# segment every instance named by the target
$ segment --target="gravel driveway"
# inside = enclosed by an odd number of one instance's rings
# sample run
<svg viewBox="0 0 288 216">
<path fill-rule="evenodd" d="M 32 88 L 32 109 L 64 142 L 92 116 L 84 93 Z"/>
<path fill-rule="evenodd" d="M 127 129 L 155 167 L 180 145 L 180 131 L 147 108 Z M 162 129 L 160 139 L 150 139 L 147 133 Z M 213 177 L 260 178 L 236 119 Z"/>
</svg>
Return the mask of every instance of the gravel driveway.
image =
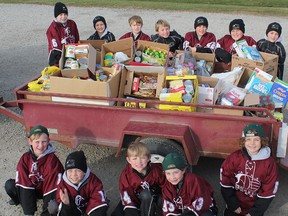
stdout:
<svg viewBox="0 0 288 216">
<path fill-rule="evenodd" d="M 47 66 L 47 41 L 45 33 L 52 20 L 54 12 L 52 6 L 20 4 L 0 4 L 0 12 L 1 16 L 0 27 L 1 31 L 0 38 L 1 43 L 0 62 L 0 95 L 7 101 L 15 99 L 13 89 L 39 74 L 44 67 Z M 267 25 L 271 22 L 275 21 L 281 23 L 283 29 L 282 34 L 285 40 L 287 36 L 288 22 L 287 18 L 255 16 L 251 15 L 235 14 L 226 14 L 183 12 L 152 10 L 119 9 L 70 7 L 67 4 L 69 12 L 69 18 L 72 19 L 77 23 L 81 39 L 87 39 L 94 31 L 92 20 L 97 15 L 103 15 L 106 19 L 109 30 L 115 34 L 116 38 L 129 31 L 128 18 L 133 15 L 140 15 L 144 21 L 143 31 L 150 35 L 154 33 L 154 24 L 159 18 L 166 19 L 170 24 L 172 29 L 176 29 L 182 35 L 193 29 L 194 19 L 198 16 L 207 16 L 209 23 L 209 31 L 214 32 L 218 38 L 228 33 L 229 22 L 235 18 L 242 18 L 246 25 L 246 34 L 252 36 L 256 40 L 261 39 L 264 35 Z M 0 115 L 0 155 L 1 173 L 0 216 L 23 215 L 22 211 L 20 207 L 11 207 L 7 204 L 8 198 L 4 190 L 4 184 L 7 179 L 14 177 L 16 165 L 21 155 L 27 150 L 28 146 L 24 126 L 17 122 L 5 116 Z M 84 150 L 88 158 L 88 164 L 97 175 L 102 179 L 106 191 L 111 201 L 110 211 L 114 208 L 119 199 L 118 190 L 118 180 L 119 174 L 125 165 L 124 154 L 119 158 L 114 158 L 116 150 L 112 148 L 101 147 L 97 147 L 89 145 L 82 145 L 78 148 Z M 214 186 L 217 202 L 222 212 L 224 205 L 220 194 L 219 185 L 219 167 L 222 161 L 218 159 L 201 158 L 197 166 L 193 170 L 200 175 L 202 175 Z M 287 215 L 288 209 L 287 199 L 288 195 L 288 172 L 280 168 L 281 179 L 279 191 L 278 195 L 272 203 L 266 215 Z M 57 154 L 62 162 L 72 150 L 58 143 L 54 143 L 57 149 Z M 287 40 L 282 42 L 288 51 Z M 287 73 L 284 79 L 287 82 Z"/>
</svg>

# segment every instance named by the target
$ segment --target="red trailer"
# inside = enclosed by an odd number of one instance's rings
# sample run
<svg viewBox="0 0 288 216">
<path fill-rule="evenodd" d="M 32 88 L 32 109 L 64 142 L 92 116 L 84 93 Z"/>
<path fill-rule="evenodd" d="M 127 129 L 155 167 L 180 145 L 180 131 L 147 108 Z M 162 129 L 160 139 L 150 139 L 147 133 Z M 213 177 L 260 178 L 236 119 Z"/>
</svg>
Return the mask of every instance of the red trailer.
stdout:
<svg viewBox="0 0 288 216">
<path fill-rule="evenodd" d="M 17 100 L 13 102 L 5 102 L 0 100 L 1 107 L 0 112 L 24 124 L 27 132 L 34 126 L 38 124 L 44 124 L 48 129 L 52 140 L 58 141 L 70 147 L 75 148 L 82 143 L 87 143 L 97 145 L 114 147 L 118 149 L 117 156 L 120 154 L 122 148 L 124 148 L 132 141 L 140 137 L 149 147 L 154 156 L 154 160 L 161 159 L 161 157 L 172 151 L 177 151 L 185 157 L 190 165 L 196 165 L 200 156 L 220 158 L 224 158 L 232 152 L 239 149 L 239 138 L 245 125 L 255 122 L 261 125 L 269 136 L 271 143 L 271 148 L 274 156 L 276 157 L 278 135 L 281 122 L 277 121 L 267 109 L 235 106 L 231 107 L 227 106 L 190 104 L 194 106 L 210 111 L 216 108 L 221 109 L 224 114 L 218 114 L 206 112 L 192 112 L 166 111 L 153 108 L 144 109 L 138 108 L 139 103 L 143 102 L 155 107 L 160 103 L 169 104 L 169 102 L 145 100 L 130 100 L 119 98 L 109 98 L 58 94 L 36 93 L 26 91 L 27 85 L 25 84 L 15 90 Z M 136 108 L 132 108 L 121 106 L 108 106 L 93 104 L 95 100 L 115 101 L 119 103 L 125 102 L 136 102 Z M 266 118 L 252 116 L 234 115 L 228 115 L 224 113 L 232 110 L 242 112 L 263 112 L 267 114 Z M 7 108 L 17 106 L 22 110 L 22 115 L 19 115 Z M 284 166 L 287 166 L 285 160 L 278 160 L 284 162 Z M 81 103 L 75 101 L 81 99 Z M 182 102 L 177 105 L 185 105 Z M 86 100 L 85 105 L 82 100 Z"/>
</svg>

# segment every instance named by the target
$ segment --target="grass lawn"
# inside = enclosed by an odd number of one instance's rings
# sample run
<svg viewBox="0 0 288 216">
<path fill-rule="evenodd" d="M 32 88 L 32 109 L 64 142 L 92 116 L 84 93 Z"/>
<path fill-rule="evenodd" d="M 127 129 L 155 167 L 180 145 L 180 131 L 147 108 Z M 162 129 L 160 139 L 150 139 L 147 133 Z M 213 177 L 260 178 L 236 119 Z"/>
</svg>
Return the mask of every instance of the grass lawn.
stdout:
<svg viewBox="0 0 288 216">
<path fill-rule="evenodd" d="M 221 13 L 233 12 L 263 15 L 280 16 L 288 16 L 288 0 L 164 0 L 166 1 L 160 0 L 101 0 L 63 0 L 62 2 L 70 6 L 97 7 L 109 7 L 134 8 L 157 9 L 165 10 L 196 11 L 216 12 Z M 53 5 L 58 1 L 32 0 L 27 0 L 23 1 L 19 0 L 0 0 L 0 3 L 17 3 L 42 4 Z"/>
</svg>

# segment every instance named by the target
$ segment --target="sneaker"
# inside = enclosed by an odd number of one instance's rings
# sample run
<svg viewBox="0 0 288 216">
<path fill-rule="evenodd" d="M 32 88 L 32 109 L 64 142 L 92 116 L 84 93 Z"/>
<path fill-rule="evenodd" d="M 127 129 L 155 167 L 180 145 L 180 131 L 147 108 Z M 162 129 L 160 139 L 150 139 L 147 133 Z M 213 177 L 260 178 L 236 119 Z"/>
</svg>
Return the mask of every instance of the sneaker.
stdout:
<svg viewBox="0 0 288 216">
<path fill-rule="evenodd" d="M 16 206 L 20 203 L 17 203 L 12 199 L 8 201 L 9 206 L 10 205 L 14 205 Z"/>
</svg>

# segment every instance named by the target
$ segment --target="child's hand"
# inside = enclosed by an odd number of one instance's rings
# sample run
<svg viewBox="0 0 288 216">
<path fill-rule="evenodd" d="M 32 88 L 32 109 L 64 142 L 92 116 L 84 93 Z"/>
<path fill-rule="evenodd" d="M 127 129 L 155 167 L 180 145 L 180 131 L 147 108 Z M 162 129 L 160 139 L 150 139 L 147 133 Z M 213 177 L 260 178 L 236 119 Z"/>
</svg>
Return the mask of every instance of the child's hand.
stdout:
<svg viewBox="0 0 288 216">
<path fill-rule="evenodd" d="M 240 214 L 241 212 L 241 208 L 239 207 L 234 211 L 236 214 Z"/>
<path fill-rule="evenodd" d="M 189 50 L 193 53 L 196 52 L 196 47 L 193 47 L 189 46 Z"/>
<path fill-rule="evenodd" d="M 68 193 L 66 188 L 64 188 L 64 193 L 61 188 L 60 190 L 60 198 L 62 202 L 66 205 L 69 205 L 70 204 L 69 199 Z"/>
</svg>

